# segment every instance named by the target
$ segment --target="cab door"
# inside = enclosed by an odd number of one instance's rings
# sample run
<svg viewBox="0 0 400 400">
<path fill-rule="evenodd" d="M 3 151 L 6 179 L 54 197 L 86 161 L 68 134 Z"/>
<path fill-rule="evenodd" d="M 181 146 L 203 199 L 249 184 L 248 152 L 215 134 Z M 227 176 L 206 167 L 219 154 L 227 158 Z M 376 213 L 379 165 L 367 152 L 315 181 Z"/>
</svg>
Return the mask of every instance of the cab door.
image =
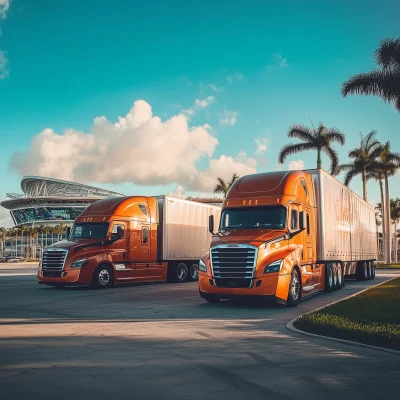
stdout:
<svg viewBox="0 0 400 400">
<path fill-rule="evenodd" d="M 140 223 L 135 230 L 131 239 L 131 257 L 135 266 L 135 272 L 134 276 L 136 281 L 152 281 L 162 279 L 164 269 L 163 264 L 151 259 L 150 255 L 151 253 L 151 247 L 153 244 L 151 238 L 150 224 L 146 223 Z"/>
<path fill-rule="evenodd" d="M 321 265 L 316 264 L 316 243 L 317 237 L 316 226 L 314 214 L 314 210 L 310 207 L 305 207 L 306 219 L 306 228 L 304 233 L 305 237 L 306 262 L 312 264 L 312 272 L 313 274 L 311 283 L 314 289 L 318 289 L 320 284 L 321 269 Z"/>
<path fill-rule="evenodd" d="M 110 230 L 110 241 L 111 243 L 107 245 L 107 251 L 115 268 L 115 277 L 116 281 L 120 283 L 125 280 L 128 281 L 134 279 L 134 265 L 130 262 L 128 255 L 128 236 L 127 227 L 125 222 L 113 221 Z"/>
</svg>

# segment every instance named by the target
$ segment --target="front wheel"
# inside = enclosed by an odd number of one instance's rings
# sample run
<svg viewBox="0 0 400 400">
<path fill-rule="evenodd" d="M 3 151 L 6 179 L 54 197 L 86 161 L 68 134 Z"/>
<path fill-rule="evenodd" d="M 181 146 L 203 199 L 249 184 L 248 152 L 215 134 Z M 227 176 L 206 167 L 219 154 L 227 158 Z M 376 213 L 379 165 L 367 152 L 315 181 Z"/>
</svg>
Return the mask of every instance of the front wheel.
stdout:
<svg viewBox="0 0 400 400">
<path fill-rule="evenodd" d="M 297 269 L 293 269 L 290 282 L 288 295 L 287 306 L 292 307 L 294 307 L 298 305 L 300 301 L 301 297 L 301 284 L 299 272 L 298 273 Z"/>
<path fill-rule="evenodd" d="M 105 289 L 111 287 L 113 284 L 113 273 L 112 269 L 108 266 L 106 265 L 102 265 L 104 266 L 100 266 L 95 270 L 93 278 L 93 282 L 92 286 L 95 288 L 101 289 Z"/>
</svg>

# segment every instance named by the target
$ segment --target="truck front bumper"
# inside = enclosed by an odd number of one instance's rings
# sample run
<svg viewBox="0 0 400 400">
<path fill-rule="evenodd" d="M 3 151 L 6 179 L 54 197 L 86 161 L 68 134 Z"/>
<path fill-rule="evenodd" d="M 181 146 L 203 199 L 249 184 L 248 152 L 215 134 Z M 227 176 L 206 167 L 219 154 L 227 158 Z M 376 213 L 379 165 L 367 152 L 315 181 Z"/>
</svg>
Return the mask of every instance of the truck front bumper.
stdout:
<svg viewBox="0 0 400 400">
<path fill-rule="evenodd" d="M 203 273 L 199 273 L 199 289 L 201 297 L 205 296 L 226 299 L 252 297 L 268 297 L 287 301 L 288 290 L 290 281 L 290 274 L 282 274 L 274 273 L 257 278 L 254 278 L 251 287 L 244 288 L 232 287 L 222 287 L 215 285 L 215 281 L 209 276 Z"/>
<path fill-rule="evenodd" d="M 54 276 L 48 276 L 44 273 L 38 272 L 37 277 L 39 284 L 44 284 L 52 286 L 65 285 L 74 285 L 79 284 L 80 269 L 69 269 L 71 270 L 62 271 L 60 277 Z"/>
</svg>

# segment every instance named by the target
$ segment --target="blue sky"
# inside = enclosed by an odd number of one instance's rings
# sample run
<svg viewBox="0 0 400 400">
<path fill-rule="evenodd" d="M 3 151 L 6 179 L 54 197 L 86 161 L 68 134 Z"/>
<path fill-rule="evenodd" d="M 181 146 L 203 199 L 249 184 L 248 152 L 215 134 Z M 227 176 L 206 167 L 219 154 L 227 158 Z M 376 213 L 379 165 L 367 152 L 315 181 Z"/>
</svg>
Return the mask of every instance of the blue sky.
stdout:
<svg viewBox="0 0 400 400">
<path fill-rule="evenodd" d="M 175 115 L 187 115 L 189 128 L 180 137 L 185 142 L 190 136 L 192 127 L 200 126 L 199 141 L 205 145 L 192 156 L 190 146 L 176 152 L 172 145 L 171 166 L 167 166 L 168 158 L 160 158 L 160 148 L 151 144 L 153 137 L 151 129 L 141 136 L 137 130 L 129 133 L 132 147 L 139 138 L 150 138 L 145 157 L 114 146 L 111 127 L 105 153 L 98 160 L 104 165 L 104 158 L 114 160 L 101 172 L 94 173 L 99 144 L 91 149 L 89 166 L 81 161 L 63 177 L 77 172 L 76 179 L 131 194 L 152 194 L 169 193 L 181 185 L 186 194 L 206 193 L 217 170 L 226 175 L 231 167 L 243 172 L 254 170 L 261 172 L 278 168 L 277 153 L 286 142 L 288 127 L 297 123 L 309 125 L 309 115 L 315 124 L 323 122 L 325 126 L 338 128 L 346 134 L 346 146 L 336 146 L 342 162 L 347 161 L 347 151 L 358 145 L 360 132 L 365 134 L 375 128 L 381 141 L 391 140 L 393 151 L 400 151 L 400 115 L 393 106 L 384 103 L 378 98 L 353 96 L 343 99 L 340 93 L 341 83 L 353 74 L 375 68 L 373 53 L 382 38 L 400 36 L 400 3 L 394 0 L 370 1 L 248 1 L 244 2 L 216 1 L 189 2 L 185 1 L 128 1 L 0 0 L 0 8 L 10 4 L 0 20 L 0 175 L 0 198 L 4 198 L 6 192 L 20 192 L 20 177 L 27 171 L 33 175 L 45 170 L 55 177 L 61 169 L 53 168 L 54 159 L 48 159 L 45 169 L 38 158 L 45 140 L 56 140 L 59 146 L 80 146 L 79 141 L 65 142 L 66 130 L 71 129 L 84 146 L 85 134 L 93 132 L 93 120 L 102 115 L 112 124 L 128 114 L 135 101 L 143 100 L 151 106 L 153 114 L 165 123 Z M 292 157 L 284 164 L 285 169 L 291 161 L 302 160 L 306 169 L 316 166 L 316 154 L 309 151 Z M 368 185 L 370 200 L 379 201 L 377 185 L 372 181 Z M 392 196 L 399 196 L 399 176 L 391 179 Z M 156 168 L 166 173 L 141 173 L 140 168 L 151 168 L 151 159 Z M 107 173 L 119 169 L 115 163 L 120 154 L 125 154 L 120 166 L 125 172 Z M 170 136 L 173 143 L 175 127 L 169 132 L 165 125 L 159 132 Z M 357 178 L 350 188 L 361 194 L 361 184 Z M 39 134 L 47 128 L 52 128 L 51 138 Z M 188 165 L 187 174 L 178 166 L 181 160 Z M 198 179 L 190 182 L 189 174 L 200 174 Z M 71 160 L 83 160 L 80 153 Z M 14 163 L 15 152 L 22 153 Z M 34 137 L 40 145 L 32 147 Z"/>
</svg>

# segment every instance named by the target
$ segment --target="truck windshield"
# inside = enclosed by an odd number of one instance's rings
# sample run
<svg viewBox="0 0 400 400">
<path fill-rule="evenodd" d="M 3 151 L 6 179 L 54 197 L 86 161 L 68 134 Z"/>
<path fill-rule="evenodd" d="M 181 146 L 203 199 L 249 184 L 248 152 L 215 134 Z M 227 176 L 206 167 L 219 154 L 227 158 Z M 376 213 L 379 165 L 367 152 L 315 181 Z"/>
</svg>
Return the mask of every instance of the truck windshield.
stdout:
<svg viewBox="0 0 400 400">
<path fill-rule="evenodd" d="M 282 229 L 285 227 L 286 215 L 286 210 L 283 206 L 275 207 L 267 206 L 269 207 L 259 207 L 239 208 L 225 209 L 222 214 L 221 219 L 220 230 L 239 229 Z"/>
<path fill-rule="evenodd" d="M 82 238 L 105 238 L 107 233 L 109 224 L 107 223 L 84 223 L 80 224 L 74 224 L 71 233 L 71 238 L 75 239 Z"/>
</svg>

